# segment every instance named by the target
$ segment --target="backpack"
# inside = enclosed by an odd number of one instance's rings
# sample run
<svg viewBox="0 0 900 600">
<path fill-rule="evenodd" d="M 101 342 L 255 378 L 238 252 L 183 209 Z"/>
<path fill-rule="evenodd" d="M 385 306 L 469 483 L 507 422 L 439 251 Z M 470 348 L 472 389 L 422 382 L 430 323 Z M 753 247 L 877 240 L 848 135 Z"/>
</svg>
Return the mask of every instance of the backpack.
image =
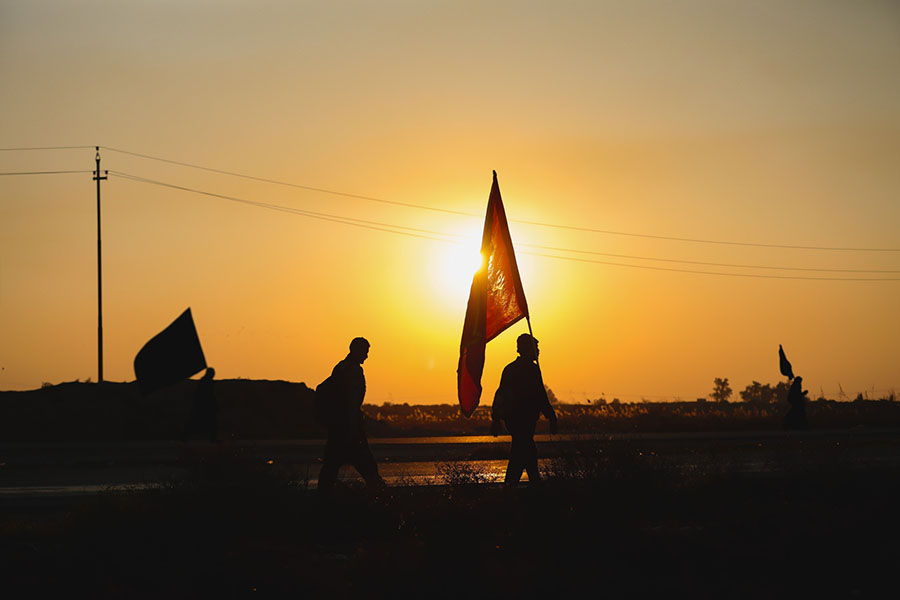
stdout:
<svg viewBox="0 0 900 600">
<path fill-rule="evenodd" d="M 315 388 L 315 419 L 320 424 L 326 426 L 331 422 L 332 418 L 333 407 L 337 393 L 337 381 L 333 376 L 329 376 Z"/>
<path fill-rule="evenodd" d="M 503 388 L 498 388 L 495 393 L 491 409 L 491 414 L 492 420 L 505 420 L 510 416 L 509 414 L 507 398 L 503 391 Z"/>
</svg>

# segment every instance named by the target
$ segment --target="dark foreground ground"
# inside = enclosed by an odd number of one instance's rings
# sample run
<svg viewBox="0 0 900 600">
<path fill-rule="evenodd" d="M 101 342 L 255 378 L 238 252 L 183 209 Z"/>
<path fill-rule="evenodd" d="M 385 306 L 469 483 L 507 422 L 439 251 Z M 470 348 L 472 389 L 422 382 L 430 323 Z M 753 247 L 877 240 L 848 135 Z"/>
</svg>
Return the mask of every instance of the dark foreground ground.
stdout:
<svg viewBox="0 0 900 600">
<path fill-rule="evenodd" d="M 424 487 L 401 484 L 378 494 L 345 484 L 326 502 L 296 483 L 296 475 L 272 468 L 231 449 L 194 464 L 188 477 L 158 490 L 92 495 L 58 507 L 6 507 L 0 517 L 0 560 L 5 598 L 87 593 L 94 597 L 124 598 L 241 597 L 567 597 L 649 597 L 682 596 L 726 598 L 821 597 L 896 597 L 900 544 L 899 471 L 894 460 L 844 463 L 840 451 L 808 460 L 803 440 L 783 440 L 769 469 L 759 472 L 735 471 L 726 455 L 686 469 L 636 444 L 589 443 L 572 448 L 555 459 L 542 486 L 507 491 L 485 482 L 465 462 L 449 463 L 443 468 L 445 485 Z M 885 439 L 881 451 L 887 457 L 896 457 L 897 440 Z"/>
</svg>

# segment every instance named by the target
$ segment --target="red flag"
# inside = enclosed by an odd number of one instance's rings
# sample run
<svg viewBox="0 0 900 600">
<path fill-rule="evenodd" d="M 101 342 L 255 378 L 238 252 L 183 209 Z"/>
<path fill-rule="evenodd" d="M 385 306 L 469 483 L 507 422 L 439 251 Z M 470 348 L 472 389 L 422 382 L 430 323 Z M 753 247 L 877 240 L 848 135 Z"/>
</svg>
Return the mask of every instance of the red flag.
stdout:
<svg viewBox="0 0 900 600">
<path fill-rule="evenodd" d="M 458 372 L 458 396 L 462 413 L 469 417 L 478 405 L 482 391 L 481 380 L 484 364 L 486 343 L 524 317 L 528 318 L 528 309 L 515 258 L 513 246 L 495 172 L 494 170 L 484 227 L 481 252 L 482 258 L 482 267 L 474 276 L 467 307 L 460 349 Z"/>
</svg>

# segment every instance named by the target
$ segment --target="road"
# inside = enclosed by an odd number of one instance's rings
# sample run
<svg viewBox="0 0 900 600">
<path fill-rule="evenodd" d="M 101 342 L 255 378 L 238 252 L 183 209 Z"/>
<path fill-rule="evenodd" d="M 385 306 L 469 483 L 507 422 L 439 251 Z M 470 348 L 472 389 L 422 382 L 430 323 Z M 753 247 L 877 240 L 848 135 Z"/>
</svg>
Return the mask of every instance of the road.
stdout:
<svg viewBox="0 0 900 600">
<path fill-rule="evenodd" d="M 248 464 L 285 469 L 300 486 L 315 487 L 325 440 L 251 440 L 219 445 L 197 442 L 184 443 L 167 441 L 90 443 L 82 442 L 26 443 L 0 443 L 0 504 L 22 506 L 59 503 L 72 498 L 94 495 L 104 490 L 145 489 L 184 480 L 200 465 L 226 457 Z M 628 456 L 630 460 L 653 460 L 684 473 L 715 469 L 736 473 L 768 473 L 791 467 L 858 469 L 900 469 L 900 429 L 852 429 L 802 432 L 756 431 L 701 433 L 615 434 L 536 436 L 542 469 L 550 469 L 556 459 L 573 460 L 607 457 L 613 461 Z M 462 437 L 394 438 L 371 439 L 370 444 L 388 485 L 429 485 L 445 483 L 452 478 L 467 477 L 487 482 L 502 480 L 510 437 L 470 436 Z M 348 482 L 359 479 L 352 468 L 342 468 L 340 478 Z"/>
</svg>

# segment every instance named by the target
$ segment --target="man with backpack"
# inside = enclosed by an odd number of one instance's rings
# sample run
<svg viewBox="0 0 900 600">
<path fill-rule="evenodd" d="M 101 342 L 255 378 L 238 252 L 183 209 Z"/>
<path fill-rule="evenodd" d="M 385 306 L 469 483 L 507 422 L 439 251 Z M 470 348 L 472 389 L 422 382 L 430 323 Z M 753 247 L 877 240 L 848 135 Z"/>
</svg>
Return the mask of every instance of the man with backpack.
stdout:
<svg viewBox="0 0 900 600">
<path fill-rule="evenodd" d="M 336 480 L 339 468 L 344 464 L 352 464 L 370 487 L 380 488 L 384 486 L 384 482 L 378 473 L 377 465 L 368 444 L 361 407 L 364 400 L 366 386 L 362 363 L 367 359 L 370 345 L 366 338 L 358 337 L 351 341 L 348 356 L 335 366 L 330 377 L 321 383 L 316 389 L 316 407 L 317 417 L 328 429 L 328 437 L 325 449 L 323 465 L 318 477 L 318 489 L 321 494 L 329 494 Z"/>
</svg>

